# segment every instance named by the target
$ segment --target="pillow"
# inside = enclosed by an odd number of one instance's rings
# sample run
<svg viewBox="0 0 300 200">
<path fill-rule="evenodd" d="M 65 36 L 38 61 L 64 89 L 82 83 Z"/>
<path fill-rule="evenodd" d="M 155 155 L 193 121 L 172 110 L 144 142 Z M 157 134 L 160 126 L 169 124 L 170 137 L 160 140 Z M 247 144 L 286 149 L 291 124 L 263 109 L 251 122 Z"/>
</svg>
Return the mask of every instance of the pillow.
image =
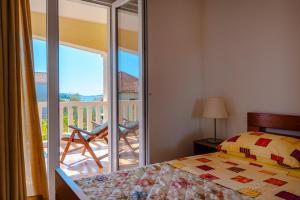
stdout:
<svg viewBox="0 0 300 200">
<path fill-rule="evenodd" d="M 300 168 L 300 140 L 292 137 L 271 134 L 260 132 L 246 132 L 228 139 L 224 141 L 224 142 L 217 146 L 217 149 L 222 151 L 226 153 L 259 161 L 265 163 L 275 165 L 279 165 L 288 167 L 293 168 Z"/>
</svg>

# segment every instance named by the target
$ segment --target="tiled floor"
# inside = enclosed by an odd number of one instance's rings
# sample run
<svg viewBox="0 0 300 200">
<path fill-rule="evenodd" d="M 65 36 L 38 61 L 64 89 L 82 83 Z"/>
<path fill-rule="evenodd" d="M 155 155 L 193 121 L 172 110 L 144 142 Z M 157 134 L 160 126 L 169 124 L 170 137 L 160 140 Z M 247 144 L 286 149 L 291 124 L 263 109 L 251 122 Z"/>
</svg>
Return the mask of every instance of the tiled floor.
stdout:
<svg viewBox="0 0 300 200">
<path fill-rule="evenodd" d="M 86 151 L 85 155 L 82 155 L 81 153 L 83 149 L 82 145 L 78 144 L 72 144 L 72 145 L 65 159 L 63 164 L 60 165 L 64 172 L 73 179 L 95 175 L 103 173 L 109 173 L 108 166 L 109 168 L 108 160 L 109 162 L 108 155 L 108 146 L 104 140 L 98 140 L 89 144 L 93 150 L 103 166 L 101 171 L 93 159 L 90 154 Z M 136 167 L 138 166 L 139 148 L 138 150 L 139 145 L 138 138 L 133 134 L 126 137 L 132 146 L 135 150 L 134 154 L 130 149 L 124 142 L 121 138 L 120 143 L 120 159 L 119 161 L 120 165 L 120 169 Z M 66 143 L 67 142 L 61 141 L 60 151 L 61 155 L 65 147 Z M 47 151 L 47 149 L 44 150 Z"/>
</svg>

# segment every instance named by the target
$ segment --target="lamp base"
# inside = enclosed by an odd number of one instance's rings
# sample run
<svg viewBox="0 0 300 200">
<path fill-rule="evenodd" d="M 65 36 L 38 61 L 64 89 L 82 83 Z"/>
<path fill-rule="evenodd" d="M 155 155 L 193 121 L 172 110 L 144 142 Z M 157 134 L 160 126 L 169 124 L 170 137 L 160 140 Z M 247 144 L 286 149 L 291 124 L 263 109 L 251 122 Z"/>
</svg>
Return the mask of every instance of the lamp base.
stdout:
<svg viewBox="0 0 300 200">
<path fill-rule="evenodd" d="M 217 144 L 222 142 L 223 140 L 216 138 L 210 138 L 206 139 L 207 142 L 213 144 Z"/>
</svg>

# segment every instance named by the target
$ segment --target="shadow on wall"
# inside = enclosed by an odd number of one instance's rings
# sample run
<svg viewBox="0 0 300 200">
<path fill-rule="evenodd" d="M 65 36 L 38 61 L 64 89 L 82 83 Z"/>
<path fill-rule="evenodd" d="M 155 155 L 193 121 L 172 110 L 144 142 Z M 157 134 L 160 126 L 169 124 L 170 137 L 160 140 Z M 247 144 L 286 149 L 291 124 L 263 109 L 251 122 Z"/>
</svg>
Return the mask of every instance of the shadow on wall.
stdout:
<svg viewBox="0 0 300 200">
<path fill-rule="evenodd" d="M 174 144 L 174 146 L 171 145 L 171 147 L 166 144 L 163 145 L 158 152 L 160 156 L 157 156 L 153 159 L 150 160 L 150 164 L 161 162 L 169 161 L 175 159 L 183 157 L 192 156 L 193 154 L 193 141 L 202 137 L 198 130 L 195 130 L 190 132 L 182 134 L 182 136 L 179 141 L 176 141 L 170 137 L 169 142 Z"/>
<path fill-rule="evenodd" d="M 193 120 L 198 120 L 199 127 L 198 129 L 188 133 L 185 133 L 183 138 L 181 139 L 179 143 L 177 143 L 176 149 L 178 150 L 176 154 L 174 155 L 178 156 L 170 159 L 175 159 L 179 157 L 182 157 L 189 156 L 193 155 L 193 141 L 199 139 L 203 138 L 203 135 L 201 129 L 201 121 L 203 109 L 204 100 L 199 98 L 194 102 L 191 118 Z M 183 154 L 182 152 L 188 152 Z"/>
<path fill-rule="evenodd" d="M 193 155 L 193 141 L 204 137 L 201 133 L 200 127 L 202 111 L 202 105 L 203 99 L 195 99 L 193 106 L 188 117 L 193 121 L 197 123 L 197 125 L 193 130 L 187 131 L 188 130 L 183 124 L 187 122 L 184 122 L 178 126 L 172 126 L 172 131 L 169 132 L 173 135 L 166 139 L 172 144 L 167 144 L 161 145 L 160 149 L 155 152 L 155 158 L 150 160 L 150 163 L 162 162 L 174 159 L 181 157 L 189 156 Z M 160 124 L 161 129 L 160 129 L 163 134 L 166 124 Z M 157 142 L 161 142 L 164 138 L 161 140 L 155 141 L 157 146 Z M 164 135 L 160 137 L 167 137 Z M 186 120 L 186 118 L 183 119 Z M 187 127 L 190 128 L 192 127 Z"/>
<path fill-rule="evenodd" d="M 192 115 L 192 119 L 200 119 L 202 116 L 203 108 L 204 104 L 204 100 L 202 99 L 197 99 L 194 104 L 193 109 Z"/>
<path fill-rule="evenodd" d="M 199 121 L 199 132 L 195 138 L 193 138 L 193 140 L 200 139 L 204 137 L 205 137 L 204 132 L 202 129 L 201 125 L 201 121 L 203 118 L 202 116 L 204 104 L 204 99 L 200 98 L 196 100 L 193 107 L 192 115 L 192 119 L 200 120 Z"/>
<path fill-rule="evenodd" d="M 201 138 L 201 132 L 197 131 L 192 132 L 187 134 L 186 133 L 183 139 L 177 144 L 177 148 L 176 148 L 178 151 L 177 155 L 180 155 L 180 157 L 184 157 L 191 156 L 193 155 L 193 141 L 197 139 Z M 182 152 L 188 152 L 190 153 L 182 154 L 181 148 L 182 149 L 186 150 Z M 171 158 L 174 159 L 180 158 L 178 157 L 176 158 Z"/>
</svg>

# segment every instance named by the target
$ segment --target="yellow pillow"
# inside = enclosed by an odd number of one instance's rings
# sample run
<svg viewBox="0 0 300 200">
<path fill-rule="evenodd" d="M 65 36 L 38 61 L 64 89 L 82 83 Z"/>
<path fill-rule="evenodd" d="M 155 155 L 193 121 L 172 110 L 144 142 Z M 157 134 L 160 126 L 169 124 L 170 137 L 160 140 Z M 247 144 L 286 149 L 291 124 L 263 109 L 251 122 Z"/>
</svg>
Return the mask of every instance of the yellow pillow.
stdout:
<svg viewBox="0 0 300 200">
<path fill-rule="evenodd" d="M 275 165 L 279 165 L 294 168 L 300 168 L 300 139 L 295 138 L 291 137 L 271 134 L 260 132 L 246 132 L 228 139 L 223 142 L 216 148 L 226 153 L 255 160 L 269 164 Z"/>
</svg>

